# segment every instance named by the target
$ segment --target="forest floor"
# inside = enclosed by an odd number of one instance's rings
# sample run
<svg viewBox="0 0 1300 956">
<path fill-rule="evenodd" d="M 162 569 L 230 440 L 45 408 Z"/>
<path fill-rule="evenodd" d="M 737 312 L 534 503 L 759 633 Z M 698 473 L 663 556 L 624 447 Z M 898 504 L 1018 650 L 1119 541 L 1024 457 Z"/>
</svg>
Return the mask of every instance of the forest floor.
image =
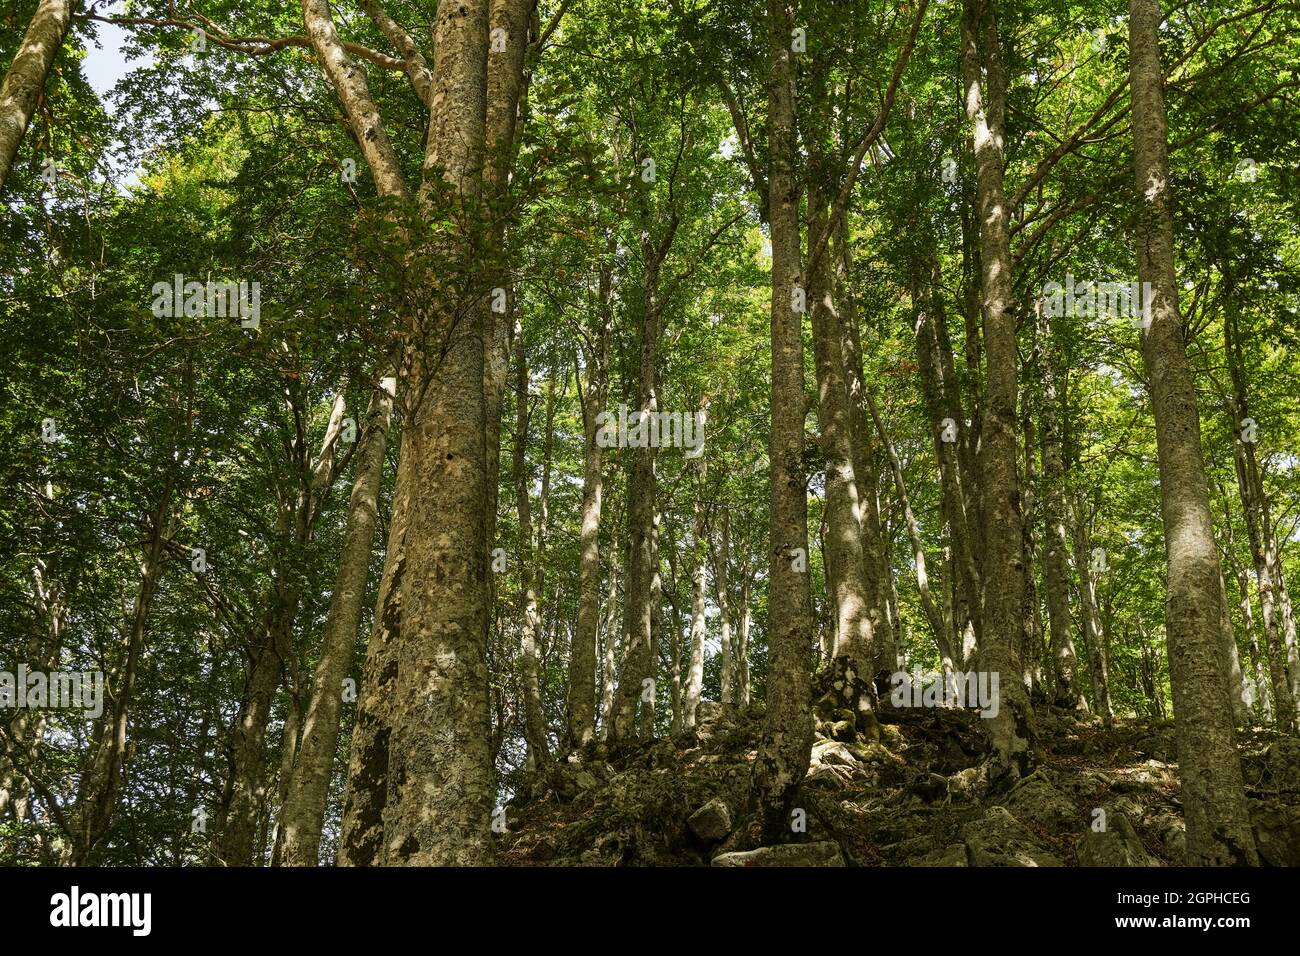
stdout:
<svg viewBox="0 0 1300 956">
<path fill-rule="evenodd" d="M 759 707 L 740 710 L 703 702 L 696 728 L 674 737 L 613 747 L 597 743 L 561 763 L 552 786 L 536 797 L 519 796 L 507 807 L 507 832 L 498 837 L 499 862 L 508 865 L 649 866 L 662 865 L 1055 866 L 1182 866 L 1186 842 L 1171 722 L 1117 721 L 1109 728 L 1099 719 L 1046 707 L 1036 712 L 1040 759 L 1032 773 L 1010 785 L 987 779 L 987 749 L 976 712 L 952 709 L 892 709 L 885 703 L 869 726 L 818 719 L 809 771 L 798 798 L 788 847 L 758 847 L 746 815 L 745 797 L 763 723 Z M 1264 731 L 1245 731 L 1237 738 L 1261 860 L 1269 865 L 1300 866 L 1300 740 Z"/>
</svg>

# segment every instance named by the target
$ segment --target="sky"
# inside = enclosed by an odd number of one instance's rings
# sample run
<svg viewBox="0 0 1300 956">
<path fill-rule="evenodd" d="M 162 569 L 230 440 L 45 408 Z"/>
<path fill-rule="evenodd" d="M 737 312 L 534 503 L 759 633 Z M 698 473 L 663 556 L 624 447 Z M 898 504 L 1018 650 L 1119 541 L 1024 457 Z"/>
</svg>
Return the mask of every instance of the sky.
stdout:
<svg viewBox="0 0 1300 956">
<path fill-rule="evenodd" d="M 96 48 L 93 44 L 89 47 L 83 66 L 88 81 L 105 103 L 105 108 L 112 110 L 106 96 L 113 87 L 128 71 L 132 65 L 125 60 L 122 50 L 127 34 L 124 29 L 113 24 L 99 23 L 97 33 L 102 48 Z"/>
</svg>

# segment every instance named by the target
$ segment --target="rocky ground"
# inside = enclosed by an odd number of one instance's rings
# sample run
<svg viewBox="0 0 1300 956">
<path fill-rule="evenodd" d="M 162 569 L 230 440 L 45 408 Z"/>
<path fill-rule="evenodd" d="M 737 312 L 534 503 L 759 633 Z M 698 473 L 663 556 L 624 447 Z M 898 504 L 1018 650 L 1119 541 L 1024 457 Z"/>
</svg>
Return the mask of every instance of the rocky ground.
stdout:
<svg viewBox="0 0 1300 956">
<path fill-rule="evenodd" d="M 811 763 L 786 846 L 758 848 L 745 821 L 745 796 L 763 720 L 758 706 L 739 711 L 705 702 L 697 728 L 676 737 L 609 748 L 599 743 L 562 763 L 553 786 L 531 798 L 519 797 L 507 807 L 507 832 L 498 837 L 500 862 L 507 865 L 653 866 L 657 865 L 984 866 L 1182 866 L 1185 842 L 1172 723 L 1148 724 L 1121 720 L 1109 729 L 1099 720 L 1048 708 L 1037 713 L 1042 757 L 1033 773 L 1010 786 L 985 779 L 986 749 L 976 711 L 882 708 L 866 723 L 847 712 L 820 707 Z M 1240 736 L 1246 782 L 1261 857 L 1268 866 L 1300 866 L 1300 740 L 1259 731 Z"/>
</svg>

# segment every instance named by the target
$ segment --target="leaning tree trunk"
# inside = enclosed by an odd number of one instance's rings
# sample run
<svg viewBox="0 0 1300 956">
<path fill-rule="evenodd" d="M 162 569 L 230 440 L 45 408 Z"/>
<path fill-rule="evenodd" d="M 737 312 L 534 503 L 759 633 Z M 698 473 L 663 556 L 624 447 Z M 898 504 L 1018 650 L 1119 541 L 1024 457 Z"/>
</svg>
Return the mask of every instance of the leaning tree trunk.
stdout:
<svg viewBox="0 0 1300 956">
<path fill-rule="evenodd" d="M 1003 184 L 1006 83 L 992 1 L 965 0 L 961 31 L 961 55 L 966 111 L 974 135 L 986 373 L 985 397 L 981 407 L 980 458 L 981 517 L 984 525 L 979 670 L 1000 673 L 1000 706 L 996 716 L 983 721 L 1001 769 L 1025 776 L 1033 762 L 1034 738 L 1032 712 L 1016 653 L 1020 633 L 1024 577 L 1019 487 L 1017 425 L 1018 358 L 1009 239 L 1008 206 Z"/>
<path fill-rule="evenodd" d="M 162 561 L 171 521 L 174 480 L 168 477 L 151 520 L 152 536 L 144 552 L 140 582 L 127 628 L 124 661 L 116 674 L 117 686 L 98 725 L 96 745 L 91 764 L 83 775 L 77 799 L 72 844 L 68 847 L 69 863 L 75 866 L 91 866 L 98 845 L 109 830 L 127 755 L 127 728 L 130 703 L 144 645 L 148 619 L 162 575 Z"/>
<path fill-rule="evenodd" d="M 332 765 L 338 740 L 343 678 L 351 669 L 358 626 L 360 622 L 378 513 L 378 504 L 395 386 L 392 379 L 385 379 L 373 390 L 368 406 L 330 606 L 297 754 L 292 767 L 278 830 L 273 864 L 289 866 L 317 866 Z"/>
<path fill-rule="evenodd" d="M 0 86 L 0 191 L 6 182 L 18 150 L 37 106 L 53 63 L 68 33 L 74 11 L 80 7 L 80 0 L 40 0 L 19 48 Z"/>
<path fill-rule="evenodd" d="M 807 489 L 803 466 L 805 401 L 801 314 L 793 308 L 792 295 L 801 271 L 798 187 L 795 178 L 795 73 L 790 44 L 793 17 L 783 0 L 767 0 L 767 22 L 770 69 L 768 80 L 769 210 L 772 253 L 771 278 L 771 425 L 767 447 L 770 465 L 769 546 L 769 667 L 766 716 L 751 780 L 765 840 L 789 838 L 789 814 L 808 767 L 812 740 L 809 659 L 814 634 L 808 573 Z"/>
<path fill-rule="evenodd" d="M 1129 0 L 1130 84 L 1132 93 L 1139 279 L 1151 285 L 1152 299 L 1142 349 L 1156 427 L 1162 513 L 1168 563 L 1166 627 L 1189 865 L 1256 865 L 1258 858 L 1249 819 L 1221 645 L 1219 563 L 1213 532 L 1195 386 L 1186 355 L 1175 274 L 1166 117 L 1158 38 L 1161 14 L 1158 0 Z"/>
</svg>

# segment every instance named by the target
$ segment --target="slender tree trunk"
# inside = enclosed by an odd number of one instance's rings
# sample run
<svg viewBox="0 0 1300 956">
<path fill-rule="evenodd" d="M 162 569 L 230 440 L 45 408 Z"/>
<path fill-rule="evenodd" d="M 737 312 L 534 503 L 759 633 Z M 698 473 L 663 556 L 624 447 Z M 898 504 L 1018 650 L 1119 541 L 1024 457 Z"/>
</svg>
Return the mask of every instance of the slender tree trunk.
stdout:
<svg viewBox="0 0 1300 956">
<path fill-rule="evenodd" d="M 980 478 L 983 530 L 983 562 L 979 670 L 1000 673 L 1001 702 L 997 716 L 982 721 L 993 745 L 996 761 L 1004 770 L 1026 775 L 1033 762 L 1034 737 L 1032 711 L 1020 674 L 1016 651 L 1021 624 L 1024 578 L 1016 426 L 1018 362 L 1007 205 L 1003 183 L 1006 80 L 998 39 L 998 28 L 992 1 L 965 0 L 961 31 L 962 63 L 966 111 L 974 136 L 986 374 L 986 386 L 980 424 Z"/>
<path fill-rule="evenodd" d="M 1251 416 L 1247 393 L 1237 310 L 1231 303 L 1224 317 L 1225 352 L 1234 393 L 1235 419 L 1232 435 L 1236 476 L 1261 605 L 1261 613 L 1279 729 L 1289 732 L 1296 728 L 1297 705 L 1288 671 L 1288 649 L 1284 634 L 1280 601 L 1282 595 L 1280 565 L 1254 442 L 1243 440 L 1244 424 Z"/>
<path fill-rule="evenodd" d="M 1040 413 L 1042 428 L 1041 452 L 1044 490 L 1043 517 L 1044 528 L 1043 577 L 1047 600 L 1055 702 L 1057 706 L 1087 712 L 1087 703 L 1077 681 L 1077 657 L 1074 645 L 1069 607 L 1069 587 L 1067 558 L 1065 470 L 1058 413 L 1059 403 L 1057 388 L 1057 355 L 1049 323 L 1040 304 L 1038 311 L 1039 335 L 1043 344 L 1042 363 L 1042 402 Z"/>
<path fill-rule="evenodd" d="M 80 0 L 40 0 L 17 52 L 0 86 L 0 191 L 7 180 L 19 147 L 34 114 L 54 61 L 67 36 L 73 15 L 81 6 Z"/>
<path fill-rule="evenodd" d="M 619 634 L 616 611 L 619 605 L 618 565 L 615 560 L 611 565 L 609 580 L 609 601 L 607 605 L 605 623 L 603 629 L 604 640 L 599 713 L 600 718 L 597 734 L 598 739 L 607 740 L 612 721 L 616 687 L 616 645 Z"/>
<path fill-rule="evenodd" d="M 714 556 L 714 580 L 715 594 L 719 610 L 720 650 L 720 702 L 725 705 L 734 704 L 735 662 L 732 635 L 728 569 L 730 562 L 730 513 L 724 508 L 721 515 L 721 529 L 719 549 Z"/>
<path fill-rule="evenodd" d="M 1094 711 L 1108 723 L 1114 720 L 1110 697 L 1106 649 L 1097 614 L 1096 586 L 1091 565 L 1091 546 L 1083 506 L 1080 502 L 1075 505 L 1072 527 L 1074 542 L 1074 558 L 1077 575 L 1082 635 L 1090 669 L 1094 696 Z"/>
<path fill-rule="evenodd" d="M 1238 587 L 1239 603 L 1244 627 L 1248 637 L 1250 658 L 1257 710 L 1261 722 L 1267 727 L 1273 724 L 1273 709 L 1269 689 L 1269 682 L 1258 638 L 1258 633 L 1254 624 L 1252 604 L 1250 598 L 1247 572 L 1230 559 L 1231 570 Z"/>
<path fill-rule="evenodd" d="M 1219 562 L 1213 535 L 1194 381 L 1186 357 L 1174 265 L 1173 228 L 1165 108 L 1158 39 L 1161 14 L 1158 0 L 1129 0 L 1130 84 L 1132 91 L 1139 278 L 1152 289 L 1148 329 L 1141 339 L 1156 427 L 1163 520 L 1168 561 L 1166 624 L 1189 865 L 1256 865 L 1258 858 L 1251 829 L 1224 670 L 1220 637 Z"/>
<path fill-rule="evenodd" d="M 689 729 L 696 726 L 698 706 L 701 698 L 705 653 L 704 648 L 706 633 L 705 606 L 707 577 L 704 504 L 702 500 L 704 464 L 702 458 L 698 467 L 692 535 L 692 593 L 690 641 L 691 650 L 685 691 L 684 716 L 684 726 Z"/>
<path fill-rule="evenodd" d="M 525 737 L 532 765 L 544 779 L 549 773 L 551 756 L 541 694 L 537 649 L 541 625 L 539 606 L 541 599 L 541 567 L 544 560 L 545 514 L 548 476 L 543 480 L 542 503 L 543 519 L 539 522 L 535 547 L 530 497 L 531 471 L 528 467 L 526 454 L 530 417 L 528 387 L 529 379 L 526 356 L 521 348 L 516 364 L 516 429 L 514 453 L 514 469 L 521 544 L 520 605 L 523 613 L 520 628 L 521 671 Z M 547 379 L 544 415 L 548 429 L 553 421 L 553 379 Z M 549 446 L 549 435 L 543 438 Z"/>
<path fill-rule="evenodd" d="M 358 455 L 345 530 L 328 614 L 297 756 L 293 764 L 277 834 L 276 863 L 287 866 L 317 866 L 333 760 L 338 742 L 343 677 L 351 670 L 378 515 L 378 504 L 393 404 L 394 379 L 384 378 L 371 394 Z"/>
<path fill-rule="evenodd" d="M 83 775 L 77 798 L 72 845 L 68 847 L 69 863 L 75 866 L 88 866 L 94 864 L 97 847 L 110 828 L 118 789 L 123 780 L 127 750 L 127 732 L 129 709 L 145 638 L 147 622 L 162 575 L 162 560 L 169 532 L 175 483 L 169 476 L 150 521 L 151 536 L 141 561 L 141 578 L 126 631 L 125 658 L 115 676 L 115 693 L 106 682 L 105 695 L 110 698 L 97 727 L 95 748 L 92 762 Z"/>
<path fill-rule="evenodd" d="M 809 659 L 814 634 L 808 571 L 807 487 L 803 467 L 805 401 L 801 314 L 793 309 L 792 293 L 801 272 L 798 187 L 795 178 L 795 73 L 790 44 L 793 16 L 782 0 L 767 0 L 767 22 L 770 71 L 768 79 L 769 203 L 772 253 L 771 335 L 772 377 L 768 455 L 770 464 L 769 549 L 769 664 L 766 718 L 753 771 L 753 789 L 765 839 L 778 840 L 790 836 L 790 811 L 808 767 L 812 740 Z"/>
<path fill-rule="evenodd" d="M 653 611 L 652 590 L 657 563 L 654 538 L 654 524 L 656 512 L 656 449 L 646 440 L 644 447 L 630 447 L 627 453 L 633 458 L 627 494 L 627 533 L 630 547 L 626 586 L 627 594 L 623 625 L 624 653 L 617 687 L 611 739 L 626 740 L 636 736 L 638 703 L 651 703 L 643 698 L 651 686 L 643 683 L 654 678 L 654 660 L 651 653 Z M 650 252 L 646 257 L 645 289 L 640 335 L 638 402 L 641 426 L 647 433 L 658 406 L 656 379 L 660 333 L 660 304 L 657 299 L 660 257 Z M 629 432 L 636 425 L 629 415 Z"/>
<path fill-rule="evenodd" d="M 749 557 L 747 552 L 741 567 L 741 582 L 739 618 L 735 651 L 736 671 L 736 686 L 735 695 L 737 705 L 742 708 L 749 707 L 751 694 L 748 655 L 749 642 L 752 625 L 751 593 L 752 587 L 752 572 L 749 566 Z"/>
<path fill-rule="evenodd" d="M 596 724 L 596 664 L 597 636 L 600 620 L 600 592 L 601 578 L 599 539 L 603 489 L 603 449 L 597 442 L 598 426 L 596 420 L 606 402 L 608 390 L 609 341 L 612 327 L 613 275 L 607 260 L 600 267 L 598 308 L 599 328 L 594 354 L 588 357 L 587 382 L 581 397 L 584 434 L 584 466 L 579 568 L 579 602 L 577 624 L 570 659 L 568 699 L 569 745 L 575 749 L 593 740 Z"/>
</svg>

